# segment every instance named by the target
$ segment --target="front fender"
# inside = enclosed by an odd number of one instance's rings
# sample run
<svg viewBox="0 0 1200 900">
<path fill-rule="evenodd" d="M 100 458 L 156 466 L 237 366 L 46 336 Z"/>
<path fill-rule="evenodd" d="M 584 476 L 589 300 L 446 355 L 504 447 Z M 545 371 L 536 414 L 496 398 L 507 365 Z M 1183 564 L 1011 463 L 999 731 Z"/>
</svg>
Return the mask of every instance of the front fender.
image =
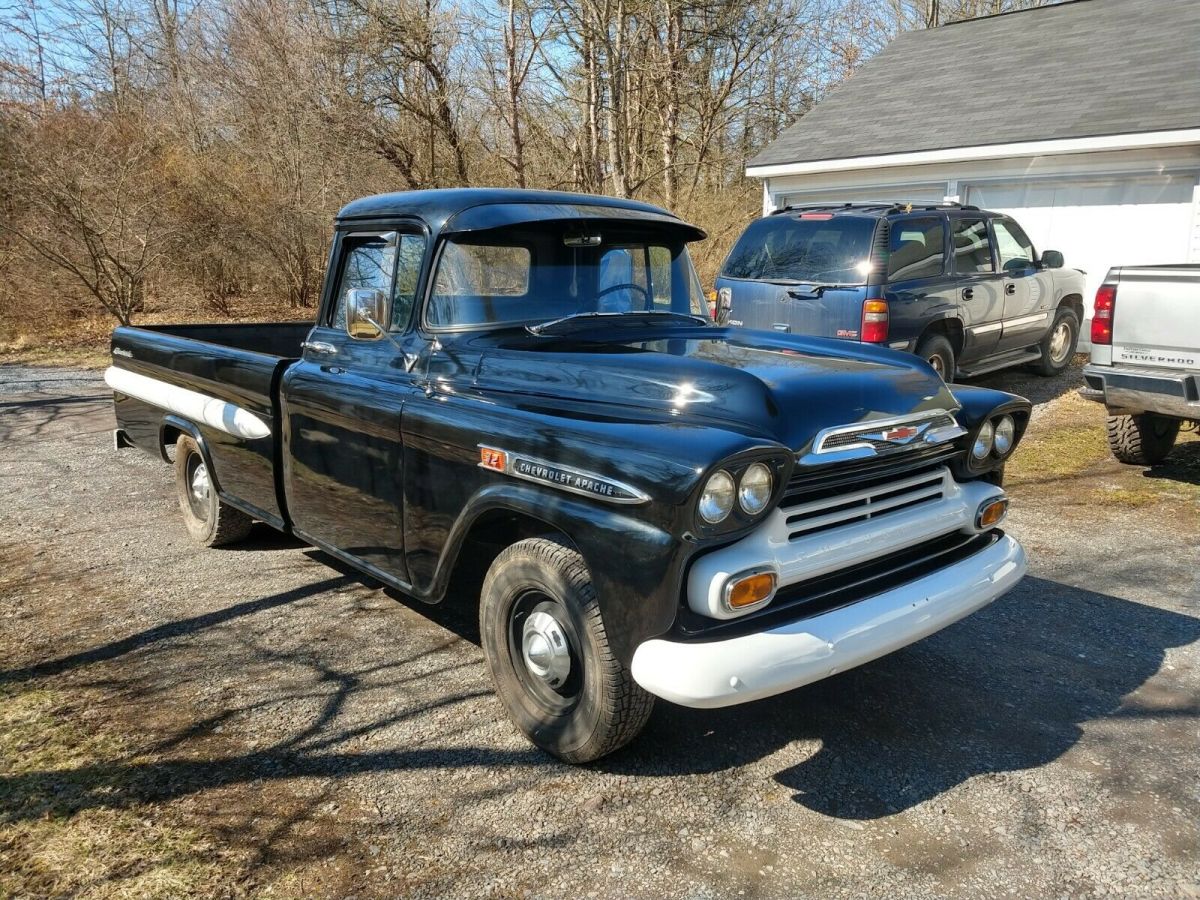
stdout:
<svg viewBox="0 0 1200 900">
<path fill-rule="evenodd" d="M 613 652 L 627 665 L 638 643 L 670 629 L 679 605 L 681 575 L 694 546 L 641 519 L 634 508 L 611 507 L 533 484 L 514 482 L 489 484 L 474 494 L 453 524 L 427 593 L 434 599 L 444 595 L 468 534 L 485 516 L 500 509 L 545 523 L 548 531 L 557 531 L 567 536 L 582 555 L 590 571 Z"/>
</svg>

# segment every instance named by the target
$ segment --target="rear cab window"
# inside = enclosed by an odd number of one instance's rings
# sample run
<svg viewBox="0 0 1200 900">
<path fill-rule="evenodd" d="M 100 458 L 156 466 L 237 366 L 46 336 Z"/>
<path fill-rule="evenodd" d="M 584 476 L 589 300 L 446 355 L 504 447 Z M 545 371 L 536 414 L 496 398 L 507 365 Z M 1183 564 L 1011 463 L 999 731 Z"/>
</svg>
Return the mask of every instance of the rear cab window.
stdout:
<svg viewBox="0 0 1200 900">
<path fill-rule="evenodd" d="M 814 213 L 770 216 L 751 223 L 736 243 L 722 267 L 721 276 L 730 278 L 788 283 L 829 283 L 855 285 L 865 284 L 871 263 L 871 252 L 877 220 L 871 217 Z"/>
<path fill-rule="evenodd" d="M 945 271 L 945 222 L 939 215 L 894 220 L 890 223 L 888 248 L 887 277 L 888 282 L 916 280 L 941 276 Z"/>
</svg>

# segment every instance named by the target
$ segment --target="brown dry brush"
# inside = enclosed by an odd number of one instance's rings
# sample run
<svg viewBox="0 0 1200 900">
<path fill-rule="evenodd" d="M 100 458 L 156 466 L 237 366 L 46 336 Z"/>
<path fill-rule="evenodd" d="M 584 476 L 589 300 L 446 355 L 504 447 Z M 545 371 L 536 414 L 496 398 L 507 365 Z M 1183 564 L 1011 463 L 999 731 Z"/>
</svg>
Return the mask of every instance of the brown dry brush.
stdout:
<svg viewBox="0 0 1200 900">
<path fill-rule="evenodd" d="M 66 322 L 88 309 L 126 323 L 138 317 L 211 318 L 312 315 L 328 254 L 331 219 L 342 204 L 368 192 L 460 185 L 518 185 L 630 196 L 666 205 L 709 231 L 710 239 L 693 249 L 703 278 L 709 284 L 731 242 L 761 207 L 760 185 L 744 177 L 746 161 L 898 31 L 1032 4 L 1035 0 L 497 0 L 468 5 L 445 0 L 237 0 L 215 5 L 191 0 L 11 0 L 0 12 L 8 39 L 0 47 L 0 343 L 12 329 Z"/>
</svg>

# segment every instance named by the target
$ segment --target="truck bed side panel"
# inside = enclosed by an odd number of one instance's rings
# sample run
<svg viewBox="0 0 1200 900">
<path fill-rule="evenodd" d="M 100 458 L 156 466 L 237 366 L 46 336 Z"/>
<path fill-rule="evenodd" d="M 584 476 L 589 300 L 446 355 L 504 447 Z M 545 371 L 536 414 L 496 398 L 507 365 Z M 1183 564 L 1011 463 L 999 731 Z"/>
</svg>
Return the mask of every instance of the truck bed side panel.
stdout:
<svg viewBox="0 0 1200 900">
<path fill-rule="evenodd" d="M 117 422 L 132 442 L 143 449 L 158 453 L 161 429 L 172 416 L 192 422 L 198 428 L 211 454 L 216 484 L 223 498 L 277 527 L 283 527 L 285 517 L 277 494 L 275 474 L 276 444 L 280 431 L 274 389 L 289 359 L 182 336 L 162 330 L 119 327 L 113 334 L 114 373 L 109 379 L 114 388 Z M 206 417 L 199 416 L 198 405 L 203 407 Z"/>
</svg>

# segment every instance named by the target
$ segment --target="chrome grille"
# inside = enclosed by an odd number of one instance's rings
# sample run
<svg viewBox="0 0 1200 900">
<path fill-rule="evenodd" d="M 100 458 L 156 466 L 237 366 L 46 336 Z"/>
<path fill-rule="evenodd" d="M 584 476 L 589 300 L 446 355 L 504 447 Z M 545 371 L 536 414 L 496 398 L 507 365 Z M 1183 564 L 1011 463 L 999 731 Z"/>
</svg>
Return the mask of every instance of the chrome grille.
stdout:
<svg viewBox="0 0 1200 900">
<path fill-rule="evenodd" d="M 788 539 L 793 540 L 837 527 L 881 517 L 922 504 L 940 501 L 945 495 L 949 471 L 943 466 L 905 478 L 874 485 L 866 488 L 806 502 L 790 502 L 786 498 L 780 508 L 786 517 Z"/>
</svg>

